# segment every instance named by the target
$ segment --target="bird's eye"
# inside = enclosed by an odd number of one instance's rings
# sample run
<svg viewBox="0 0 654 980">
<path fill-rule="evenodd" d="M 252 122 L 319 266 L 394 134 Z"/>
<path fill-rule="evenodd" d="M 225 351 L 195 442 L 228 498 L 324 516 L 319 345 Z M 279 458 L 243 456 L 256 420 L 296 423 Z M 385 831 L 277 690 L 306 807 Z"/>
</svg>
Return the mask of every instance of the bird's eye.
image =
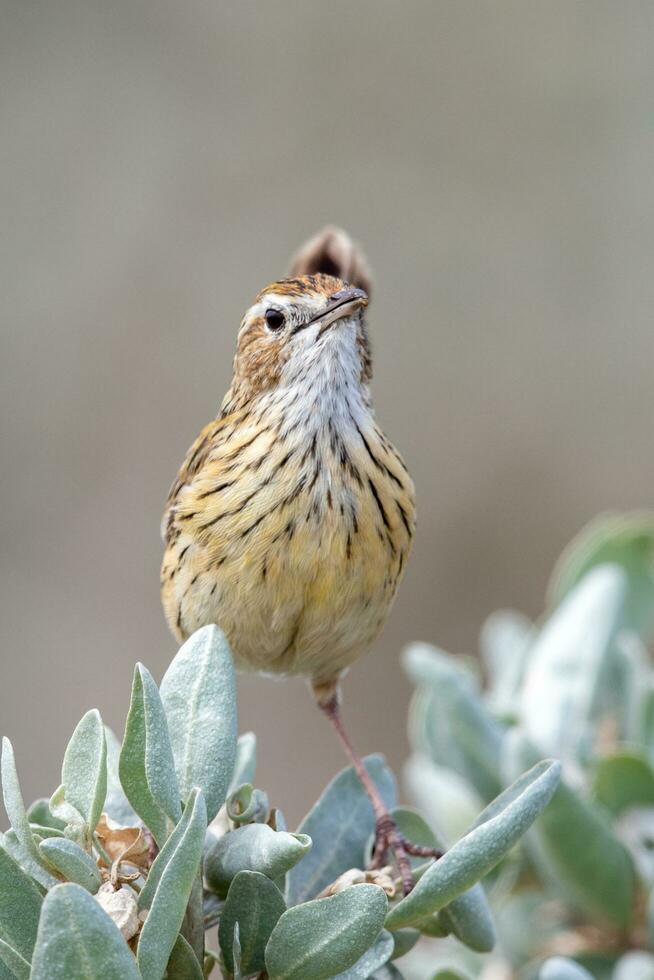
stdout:
<svg viewBox="0 0 654 980">
<path fill-rule="evenodd" d="M 268 328 L 273 331 L 279 331 L 284 326 L 285 320 L 284 314 L 280 311 L 272 308 L 265 311 L 265 321 Z"/>
</svg>

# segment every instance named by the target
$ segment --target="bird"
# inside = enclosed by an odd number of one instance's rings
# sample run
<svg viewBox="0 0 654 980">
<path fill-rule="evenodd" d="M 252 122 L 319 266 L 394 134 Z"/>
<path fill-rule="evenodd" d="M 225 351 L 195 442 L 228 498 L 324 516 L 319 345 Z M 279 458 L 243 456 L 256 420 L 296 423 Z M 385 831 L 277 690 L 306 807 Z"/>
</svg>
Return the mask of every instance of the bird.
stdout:
<svg viewBox="0 0 654 980">
<path fill-rule="evenodd" d="M 238 331 L 232 381 L 216 418 L 207 423 L 191 446 L 169 493 L 161 525 L 165 548 L 161 572 L 162 602 L 167 623 L 179 643 L 206 624 L 217 624 L 229 639 L 237 669 L 307 678 L 317 704 L 332 724 L 371 801 L 375 818 L 374 867 L 380 867 L 389 851 L 393 856 L 406 894 L 413 884 L 409 855 L 440 856 L 435 850 L 413 844 L 402 836 L 346 731 L 341 708 L 341 681 L 350 666 L 372 645 L 388 616 L 409 556 L 415 532 L 415 491 L 407 466 L 376 420 L 371 394 L 372 362 L 367 318 L 371 281 L 366 257 L 342 229 L 327 227 L 295 254 L 288 276 L 263 288 L 243 317 Z"/>
</svg>

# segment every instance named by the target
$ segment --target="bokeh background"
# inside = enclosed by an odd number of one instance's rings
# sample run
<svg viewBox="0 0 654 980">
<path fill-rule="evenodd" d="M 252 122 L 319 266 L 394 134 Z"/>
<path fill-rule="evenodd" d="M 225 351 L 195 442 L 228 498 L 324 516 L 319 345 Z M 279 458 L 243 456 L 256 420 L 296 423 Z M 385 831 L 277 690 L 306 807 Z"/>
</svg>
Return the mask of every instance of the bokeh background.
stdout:
<svg viewBox="0 0 654 980">
<path fill-rule="evenodd" d="M 537 616 L 554 559 L 574 532 L 599 510 L 652 503 L 654 232 L 653 10 L 649 2 L 343 2 L 173 0 L 3 0 L 0 50 L 2 226 L 1 451 L 0 728 L 13 737 L 28 797 L 54 789 L 66 738 L 85 709 L 96 705 L 111 725 L 122 732 L 134 660 L 143 660 L 159 679 L 175 649 L 158 605 L 159 517 L 169 484 L 197 430 L 214 415 L 229 381 L 236 329 L 242 312 L 260 286 L 281 275 L 294 248 L 327 221 L 342 224 L 363 243 L 375 271 L 376 290 L 370 319 L 376 354 L 375 392 L 378 415 L 411 466 L 418 489 L 420 533 L 390 624 L 372 654 L 353 669 L 345 688 L 352 733 L 363 751 L 382 750 L 398 768 L 406 750 L 404 727 L 409 690 L 398 662 L 399 650 L 411 639 L 428 639 L 452 650 L 475 651 L 480 626 L 489 611 L 509 604 Z M 300 683 L 240 678 L 240 728 L 255 727 L 260 737 L 260 782 L 294 822 L 342 763 L 341 751 Z"/>
</svg>

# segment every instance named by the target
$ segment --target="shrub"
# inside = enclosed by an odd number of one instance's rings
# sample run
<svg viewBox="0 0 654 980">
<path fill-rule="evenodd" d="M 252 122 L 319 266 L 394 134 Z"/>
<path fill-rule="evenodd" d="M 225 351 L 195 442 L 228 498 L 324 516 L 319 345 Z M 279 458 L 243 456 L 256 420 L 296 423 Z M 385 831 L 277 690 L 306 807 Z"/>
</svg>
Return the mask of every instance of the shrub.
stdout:
<svg viewBox="0 0 654 980">
<path fill-rule="evenodd" d="M 410 736 L 413 752 L 405 770 L 409 792 L 446 843 L 456 838 L 478 807 L 488 801 L 522 769 L 548 755 L 562 760 L 563 778 L 542 818 L 497 870 L 487 890 L 499 936 L 493 969 L 459 945 L 442 944 L 426 954 L 452 976 L 536 977 L 543 959 L 550 958 L 539 974 L 542 980 L 581 980 L 588 977 L 632 980 L 654 978 L 654 671 L 646 647 L 654 628 L 654 516 L 645 514 L 604 517 L 589 525 L 564 553 L 553 575 L 547 615 L 536 626 L 518 613 L 506 611 L 492 615 L 481 632 L 481 659 L 487 680 L 483 691 L 478 664 L 419 644 L 406 651 L 405 667 L 417 686 L 410 713 Z"/>
<path fill-rule="evenodd" d="M 352 770 L 344 770 L 331 782 L 294 834 L 287 831 L 281 811 L 254 785 L 256 740 L 250 732 L 237 738 L 236 701 L 232 660 L 224 635 L 214 626 L 201 629 L 179 651 L 158 687 L 146 667 L 137 664 L 122 746 L 93 709 L 80 720 L 65 751 L 60 785 L 51 796 L 24 807 L 11 742 L 3 740 L 2 789 L 11 828 L 0 840 L 0 978 L 44 980 L 162 980 L 200 980 L 215 971 L 228 978 L 267 977 L 273 980 L 400 978 L 396 963 L 422 936 L 453 934 L 472 950 L 489 951 L 495 940 L 494 924 L 480 882 L 507 854 L 551 799 L 560 777 L 558 762 L 538 762 L 486 806 L 440 860 L 415 867 L 416 888 L 403 898 L 391 869 L 365 872 L 374 827 L 371 807 Z M 396 780 L 381 756 L 371 756 L 366 765 L 390 807 L 396 808 Z M 426 843 L 434 838 L 428 823 L 414 810 L 394 809 L 401 828 Z M 205 932 L 217 925 L 217 952 L 205 947 Z M 485 789 L 500 789 L 499 778 L 492 777 Z"/>
</svg>

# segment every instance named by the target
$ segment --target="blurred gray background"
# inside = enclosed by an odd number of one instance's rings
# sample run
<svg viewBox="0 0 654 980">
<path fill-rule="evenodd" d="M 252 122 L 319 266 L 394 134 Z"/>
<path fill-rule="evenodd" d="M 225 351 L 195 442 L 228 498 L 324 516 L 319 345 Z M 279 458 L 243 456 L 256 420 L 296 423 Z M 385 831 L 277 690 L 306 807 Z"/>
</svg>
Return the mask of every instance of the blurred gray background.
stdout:
<svg viewBox="0 0 654 980">
<path fill-rule="evenodd" d="M 405 714 L 410 690 L 397 660 L 403 644 L 420 637 L 455 650 L 474 651 L 484 616 L 500 605 L 539 614 L 553 561 L 573 533 L 600 509 L 645 506 L 653 499 L 652 407 L 654 198 L 653 7 L 649 2 L 290 2 L 130 0 L 3 0 L 0 44 L 2 221 L 1 356 L 2 495 L 0 728 L 14 739 L 27 797 L 53 789 L 66 740 L 81 713 L 94 704 L 122 732 L 133 662 L 142 659 L 159 679 L 176 646 L 165 628 L 158 597 L 159 515 L 172 477 L 199 428 L 214 415 L 229 381 L 237 325 L 257 289 L 284 273 L 290 252 L 327 221 L 341 223 L 364 244 L 377 277 L 370 323 L 375 344 L 377 412 L 414 471 L 419 501 L 418 542 L 390 623 L 373 653 L 353 670 L 346 685 L 346 711 L 360 749 L 384 751 L 398 768 L 405 753 Z M 259 781 L 294 822 L 342 762 L 339 748 L 300 682 L 240 678 L 240 728 L 255 727 L 261 739 Z"/>
</svg>

